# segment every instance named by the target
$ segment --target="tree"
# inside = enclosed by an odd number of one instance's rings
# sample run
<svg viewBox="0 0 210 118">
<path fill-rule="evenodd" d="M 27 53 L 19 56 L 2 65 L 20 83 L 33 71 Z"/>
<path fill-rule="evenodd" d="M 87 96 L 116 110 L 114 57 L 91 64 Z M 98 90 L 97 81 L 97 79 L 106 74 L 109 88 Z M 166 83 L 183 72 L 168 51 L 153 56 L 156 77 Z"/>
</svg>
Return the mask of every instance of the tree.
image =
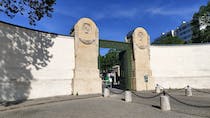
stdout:
<svg viewBox="0 0 210 118">
<path fill-rule="evenodd" d="M 210 42 L 210 26 L 209 26 L 203 31 L 202 36 L 203 42 Z"/>
<path fill-rule="evenodd" d="M 209 3 L 205 6 L 201 6 L 198 12 L 194 13 L 191 25 L 192 25 L 193 36 L 192 37 L 192 43 L 201 43 L 210 42 L 209 35 L 210 35 L 209 32 L 210 34 L 209 30 L 209 26 L 204 29 L 201 30 L 200 28 L 201 24 L 205 24 L 210 25 L 210 2 L 207 2 Z"/>
<path fill-rule="evenodd" d="M 162 36 L 162 37 L 154 41 L 152 44 L 184 44 L 185 42 L 185 41 L 175 36 L 176 37 L 168 36 Z"/>
<path fill-rule="evenodd" d="M 57 0 L 1 0 L 0 3 L 0 13 L 5 13 L 8 17 L 13 18 L 19 13 L 19 14 L 27 16 L 29 20 L 30 25 L 36 25 L 36 21 L 40 21 L 43 17 L 47 16 L 48 17 L 52 17 L 52 13 L 54 9 L 53 10 L 53 5 L 55 5 L 55 1 Z"/>
<path fill-rule="evenodd" d="M 111 69 L 114 65 L 119 65 L 119 55 L 120 51 L 116 49 L 110 49 L 107 54 L 103 56 L 99 56 L 100 64 L 100 70 L 102 71 L 106 71 L 106 72 Z"/>
</svg>

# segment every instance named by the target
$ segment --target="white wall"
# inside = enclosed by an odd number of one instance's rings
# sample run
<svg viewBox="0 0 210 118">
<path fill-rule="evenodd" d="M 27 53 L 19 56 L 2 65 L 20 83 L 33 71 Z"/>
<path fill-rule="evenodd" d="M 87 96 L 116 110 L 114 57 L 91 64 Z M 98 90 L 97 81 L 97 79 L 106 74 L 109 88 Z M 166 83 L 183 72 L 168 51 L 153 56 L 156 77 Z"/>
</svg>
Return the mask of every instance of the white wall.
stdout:
<svg viewBox="0 0 210 118">
<path fill-rule="evenodd" d="M 182 88 L 186 86 L 187 85 L 189 85 L 195 88 L 210 88 L 210 54 L 209 52 L 210 48 L 210 44 L 205 44 L 207 45 L 199 45 L 167 46 L 151 46 L 151 65 L 153 77 L 155 78 L 156 84 L 159 84 L 166 88 Z"/>
<path fill-rule="evenodd" d="M 72 87 L 73 71 L 75 65 L 74 50 L 74 39 L 71 37 L 63 36 L 59 36 L 53 39 L 54 45 L 50 48 L 49 49 L 49 53 L 53 56 L 50 60 L 50 61 L 46 67 L 39 70 L 36 70 L 34 67 L 31 71 L 32 74 L 34 78 L 31 83 L 31 90 L 29 98 L 34 98 L 45 97 L 63 95 L 71 95 L 72 91 Z"/>
<path fill-rule="evenodd" d="M 53 34 L 27 29 L 0 22 L 0 102 L 3 100 L 12 100 L 31 99 L 35 98 L 55 96 L 64 95 L 71 95 L 72 91 L 72 87 L 73 71 L 75 66 L 74 45 L 74 38 L 72 37 Z"/>
</svg>

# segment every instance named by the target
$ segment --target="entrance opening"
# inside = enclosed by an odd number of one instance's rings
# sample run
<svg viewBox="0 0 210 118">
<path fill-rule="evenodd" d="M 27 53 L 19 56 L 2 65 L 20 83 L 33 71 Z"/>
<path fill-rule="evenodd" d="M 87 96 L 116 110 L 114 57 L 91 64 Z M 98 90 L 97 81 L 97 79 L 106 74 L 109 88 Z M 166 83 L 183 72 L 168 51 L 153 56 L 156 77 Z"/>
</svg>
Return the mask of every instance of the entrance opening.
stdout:
<svg viewBox="0 0 210 118">
<path fill-rule="evenodd" d="M 104 87 L 120 88 L 120 86 L 122 82 L 121 74 L 120 57 L 121 50 L 116 49 L 112 48 L 100 48 L 99 61 L 99 65 L 100 73 L 101 79 L 102 77 Z"/>
<path fill-rule="evenodd" d="M 99 63 L 100 75 L 103 80 L 104 87 L 105 86 L 123 89 L 132 89 L 132 77 L 135 76 L 131 73 L 133 72 L 132 63 L 133 58 L 132 51 L 132 47 L 130 43 L 120 42 L 104 40 L 99 40 L 100 53 L 99 58 Z"/>
</svg>

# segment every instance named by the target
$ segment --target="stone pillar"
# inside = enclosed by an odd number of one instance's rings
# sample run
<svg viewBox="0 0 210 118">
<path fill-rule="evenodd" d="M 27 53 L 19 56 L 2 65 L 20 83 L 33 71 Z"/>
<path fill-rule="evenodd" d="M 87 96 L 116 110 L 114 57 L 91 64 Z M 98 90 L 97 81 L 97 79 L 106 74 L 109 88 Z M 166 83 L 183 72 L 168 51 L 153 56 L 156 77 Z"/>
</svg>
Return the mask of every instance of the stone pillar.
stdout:
<svg viewBox="0 0 210 118">
<path fill-rule="evenodd" d="M 125 91 L 125 102 L 132 102 L 132 95 L 131 91 L 127 91 L 129 90 Z"/>
<path fill-rule="evenodd" d="M 188 85 L 185 89 L 185 96 L 192 96 L 192 90 L 190 86 Z"/>
<path fill-rule="evenodd" d="M 161 91 L 160 86 L 157 84 L 155 88 L 155 92 L 158 93 L 162 92 Z"/>
<path fill-rule="evenodd" d="M 110 90 L 108 88 L 104 88 L 104 91 L 103 96 L 105 97 L 109 97 L 110 95 Z"/>
<path fill-rule="evenodd" d="M 169 97 L 164 95 L 161 95 L 160 100 L 160 106 L 162 111 L 170 111 L 171 109 Z"/>
<path fill-rule="evenodd" d="M 74 27 L 74 28 L 71 33 L 71 36 L 74 36 L 75 50 L 75 66 L 73 82 L 73 93 L 74 95 L 79 94 L 77 95 L 88 94 L 93 94 L 102 93 L 102 81 L 99 76 L 98 64 L 99 36 L 99 32 L 97 27 L 95 23 L 90 19 L 86 18 L 83 18 L 78 21 Z"/>
<path fill-rule="evenodd" d="M 149 36 L 145 29 L 143 28 L 136 28 L 134 31 L 127 35 L 127 41 L 133 43 L 134 63 L 135 76 L 135 80 L 133 80 L 135 85 L 132 86 L 136 87 L 132 89 L 139 91 L 144 90 L 154 90 L 155 88 L 154 79 L 152 78 L 152 74 L 150 66 L 150 41 Z"/>
</svg>

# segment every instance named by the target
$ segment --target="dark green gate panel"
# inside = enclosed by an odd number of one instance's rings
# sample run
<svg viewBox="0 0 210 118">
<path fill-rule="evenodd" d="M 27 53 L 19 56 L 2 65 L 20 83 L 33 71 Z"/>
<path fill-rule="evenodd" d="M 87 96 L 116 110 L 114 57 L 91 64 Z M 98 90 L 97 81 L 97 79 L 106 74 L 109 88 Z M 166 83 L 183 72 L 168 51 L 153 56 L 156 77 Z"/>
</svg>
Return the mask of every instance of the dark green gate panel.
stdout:
<svg viewBox="0 0 210 118">
<path fill-rule="evenodd" d="M 104 40 L 100 39 L 99 42 L 99 47 L 102 48 L 111 48 L 124 50 L 131 49 L 131 43 L 120 42 L 114 41 Z"/>
</svg>

